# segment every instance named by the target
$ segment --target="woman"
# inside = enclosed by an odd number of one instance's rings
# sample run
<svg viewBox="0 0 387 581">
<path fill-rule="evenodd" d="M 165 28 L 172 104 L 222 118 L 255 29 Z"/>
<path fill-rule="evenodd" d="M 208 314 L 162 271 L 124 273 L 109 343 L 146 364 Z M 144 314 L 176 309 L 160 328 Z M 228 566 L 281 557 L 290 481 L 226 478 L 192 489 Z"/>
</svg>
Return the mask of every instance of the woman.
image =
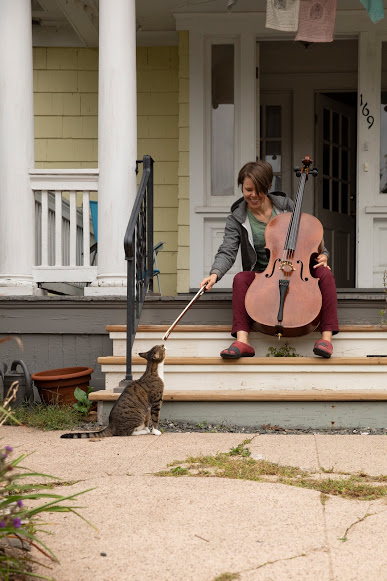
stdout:
<svg viewBox="0 0 387 581">
<path fill-rule="evenodd" d="M 242 188 L 243 197 L 234 203 L 226 222 L 223 242 L 217 253 L 209 276 L 203 279 L 199 287 L 206 285 L 206 291 L 210 290 L 234 264 L 240 246 L 243 271 L 234 276 L 232 305 L 233 313 L 233 322 L 231 335 L 237 339 L 230 346 L 219 354 L 224 358 L 254 357 L 255 352 L 249 343 L 249 334 L 252 321 L 245 309 L 245 295 L 257 272 L 262 272 L 268 264 L 265 248 L 265 226 L 278 213 L 293 211 L 294 202 L 282 192 L 268 193 L 273 179 L 273 172 L 270 164 L 263 161 L 245 163 L 238 175 L 238 186 Z M 334 278 L 327 263 L 329 254 L 322 241 L 318 250 L 318 255 L 311 274 L 318 278 L 322 297 L 321 319 L 320 323 L 321 339 L 315 342 L 313 352 L 317 355 L 329 359 L 333 353 L 332 336 L 338 333 L 337 296 Z"/>
</svg>

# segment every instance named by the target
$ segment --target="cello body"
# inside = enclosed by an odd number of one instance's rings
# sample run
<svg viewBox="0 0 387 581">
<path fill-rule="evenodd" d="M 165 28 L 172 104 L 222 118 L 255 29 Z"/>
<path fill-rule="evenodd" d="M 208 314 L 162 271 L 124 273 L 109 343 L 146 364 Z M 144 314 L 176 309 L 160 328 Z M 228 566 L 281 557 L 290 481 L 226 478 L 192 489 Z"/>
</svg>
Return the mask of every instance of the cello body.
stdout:
<svg viewBox="0 0 387 581">
<path fill-rule="evenodd" d="M 289 337 L 302 336 L 315 330 L 319 323 L 322 300 L 318 279 L 311 276 L 310 267 L 311 260 L 318 255 L 318 249 L 323 237 L 323 226 L 317 218 L 309 214 L 301 213 L 302 194 L 307 176 L 306 170 L 298 191 L 294 211 L 280 214 L 273 218 L 268 224 L 265 231 L 266 249 L 270 254 L 269 262 L 265 271 L 257 274 L 246 295 L 245 304 L 247 312 L 254 322 L 252 328 L 265 334 Z"/>
</svg>

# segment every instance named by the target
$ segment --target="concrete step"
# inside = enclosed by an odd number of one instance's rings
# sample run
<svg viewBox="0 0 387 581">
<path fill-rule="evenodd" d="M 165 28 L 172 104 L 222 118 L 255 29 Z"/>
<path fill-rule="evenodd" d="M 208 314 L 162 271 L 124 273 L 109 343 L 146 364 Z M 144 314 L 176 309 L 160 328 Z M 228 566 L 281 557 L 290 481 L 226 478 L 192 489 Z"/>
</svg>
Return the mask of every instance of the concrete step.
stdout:
<svg viewBox="0 0 387 581">
<path fill-rule="evenodd" d="M 228 325 L 177 325 L 166 342 L 161 340 L 169 327 L 165 325 L 140 325 L 137 332 L 133 350 L 133 355 L 149 350 L 153 345 L 164 342 L 168 352 L 167 357 L 189 356 L 194 357 L 219 357 L 220 351 L 228 346 L 232 340 L 230 333 L 232 328 Z M 387 355 L 387 325 L 342 325 L 340 329 L 340 333 L 334 337 L 334 357 L 365 357 L 369 355 Z M 251 332 L 251 342 L 258 357 L 265 357 L 269 352 L 270 348 L 279 349 L 287 345 L 294 348 L 298 354 L 304 357 L 312 355 L 312 349 L 315 341 L 321 336 L 317 333 L 297 338 L 278 338 L 253 332 Z M 106 327 L 113 342 L 113 356 L 126 356 L 126 325 L 110 325 Z"/>
</svg>

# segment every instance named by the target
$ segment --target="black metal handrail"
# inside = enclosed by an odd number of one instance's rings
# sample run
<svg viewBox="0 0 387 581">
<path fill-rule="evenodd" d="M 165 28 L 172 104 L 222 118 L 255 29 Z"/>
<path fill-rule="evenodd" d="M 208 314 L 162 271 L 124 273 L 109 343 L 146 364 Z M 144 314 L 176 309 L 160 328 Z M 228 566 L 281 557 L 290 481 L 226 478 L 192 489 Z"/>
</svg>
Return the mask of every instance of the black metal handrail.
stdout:
<svg viewBox="0 0 387 581">
<path fill-rule="evenodd" d="M 142 160 L 137 160 L 137 169 L 139 163 L 143 163 L 143 173 L 124 239 L 125 258 L 127 262 L 127 339 L 126 362 L 126 378 L 120 385 L 132 379 L 132 349 L 147 290 L 153 291 L 153 160 L 149 155 L 145 155 Z"/>
</svg>

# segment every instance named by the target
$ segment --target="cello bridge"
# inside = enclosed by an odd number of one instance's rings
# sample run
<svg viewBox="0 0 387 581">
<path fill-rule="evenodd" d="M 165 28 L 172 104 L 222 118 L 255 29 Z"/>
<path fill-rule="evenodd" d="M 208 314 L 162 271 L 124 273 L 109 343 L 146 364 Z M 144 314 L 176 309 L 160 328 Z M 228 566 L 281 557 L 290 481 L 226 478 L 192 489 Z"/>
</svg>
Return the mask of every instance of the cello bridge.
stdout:
<svg viewBox="0 0 387 581">
<path fill-rule="evenodd" d="M 289 272 L 294 271 L 296 270 L 291 261 L 289 260 L 282 260 L 278 270 L 282 270 L 284 272 Z"/>
</svg>

